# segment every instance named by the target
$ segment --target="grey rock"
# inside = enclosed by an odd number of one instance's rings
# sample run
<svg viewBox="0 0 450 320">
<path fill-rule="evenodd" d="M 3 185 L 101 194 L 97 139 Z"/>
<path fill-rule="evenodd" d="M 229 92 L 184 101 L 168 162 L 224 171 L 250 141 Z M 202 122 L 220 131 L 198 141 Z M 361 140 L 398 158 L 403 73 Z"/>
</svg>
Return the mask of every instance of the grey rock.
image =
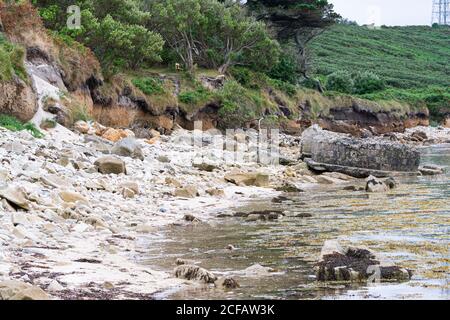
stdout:
<svg viewBox="0 0 450 320">
<path fill-rule="evenodd" d="M 191 185 L 191 186 L 182 187 L 178 188 L 174 191 L 174 196 L 184 198 L 194 198 L 200 195 L 196 187 Z"/>
<path fill-rule="evenodd" d="M 199 281 L 205 283 L 213 283 L 217 280 L 217 276 L 205 269 L 198 266 L 192 265 L 181 265 L 176 268 L 174 272 L 176 277 L 178 278 L 182 278 L 188 280 L 194 280 Z"/>
<path fill-rule="evenodd" d="M 106 156 L 100 158 L 96 160 L 94 164 L 99 172 L 103 174 L 122 174 L 122 173 L 126 174 L 126 167 L 124 161 L 118 158 L 111 156 Z"/>
<path fill-rule="evenodd" d="M 125 138 L 121 140 L 117 142 L 116 142 L 111 150 L 111 153 L 117 155 L 121 156 L 134 158 L 137 159 L 144 160 L 144 157 L 143 152 L 138 141 L 134 138 Z"/>
<path fill-rule="evenodd" d="M 0 300 L 48 300 L 51 298 L 40 288 L 21 281 L 11 280 L 0 281 Z"/>
<path fill-rule="evenodd" d="M 228 182 L 232 183 L 239 186 L 247 186 L 268 187 L 270 178 L 268 174 L 253 172 L 255 173 L 245 173 L 233 172 L 225 175 L 224 179 Z"/>
<path fill-rule="evenodd" d="M 422 166 L 424 167 L 420 167 L 419 170 L 422 175 L 428 176 L 439 175 L 444 173 L 444 169 L 441 168 L 436 166 Z"/>
<path fill-rule="evenodd" d="M 392 189 L 396 188 L 397 184 L 394 178 L 390 177 L 386 179 L 382 180 L 377 178 L 373 176 L 370 176 L 366 181 L 366 191 L 371 193 L 386 192 Z"/>
<path fill-rule="evenodd" d="M 315 267 L 317 280 L 322 282 L 327 281 L 359 282 L 366 281 L 375 273 L 375 280 L 384 281 L 406 281 L 410 279 L 412 274 L 410 270 L 397 266 L 393 263 L 387 261 L 383 261 L 367 248 L 359 248 L 351 247 L 343 248 L 338 241 L 326 241 L 323 247 L 319 261 Z"/>
<path fill-rule="evenodd" d="M 30 210 L 30 204 L 26 197 L 26 195 L 22 188 L 16 187 L 9 187 L 9 188 L 1 190 L 0 191 L 0 198 L 4 198 L 5 199 L 10 203 L 16 206 L 26 210 Z"/>
<path fill-rule="evenodd" d="M 228 289 L 235 289 L 240 287 L 239 283 L 233 278 L 228 276 L 228 277 L 219 278 L 215 283 L 215 286 L 219 288 Z"/>
</svg>

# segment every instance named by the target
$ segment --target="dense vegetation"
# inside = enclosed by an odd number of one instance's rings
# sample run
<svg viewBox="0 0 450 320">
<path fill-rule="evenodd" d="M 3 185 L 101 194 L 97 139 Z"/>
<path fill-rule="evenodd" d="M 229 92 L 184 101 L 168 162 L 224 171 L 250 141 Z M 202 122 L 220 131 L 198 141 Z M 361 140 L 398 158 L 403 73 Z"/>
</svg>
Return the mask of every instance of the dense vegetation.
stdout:
<svg viewBox="0 0 450 320">
<path fill-rule="evenodd" d="M 283 96 L 286 105 L 294 104 L 305 91 L 303 87 L 321 91 L 328 96 L 351 95 L 379 102 L 385 106 L 394 100 L 414 106 L 428 106 L 435 116 L 450 108 L 449 88 L 450 84 L 448 62 L 450 58 L 449 28 L 407 27 L 372 29 L 351 24 L 334 24 L 340 19 L 327 0 L 282 0 L 248 1 L 244 6 L 240 1 L 196 0 L 77 0 L 76 4 L 81 8 L 81 29 L 67 28 L 67 8 L 74 4 L 73 0 L 30 0 L 38 9 L 46 27 L 51 30 L 55 38 L 68 44 L 72 48 L 78 48 L 79 43 L 91 49 L 100 61 L 106 82 L 101 90 L 114 90 L 113 79 L 125 79 L 157 105 L 163 106 L 175 99 L 170 84 L 154 75 L 160 70 L 167 74 L 181 76 L 181 90 L 175 98 L 180 105 L 188 109 L 194 109 L 209 103 L 221 104 L 220 114 L 226 123 L 238 125 L 244 121 L 258 118 L 272 108 L 273 95 Z M 21 75 L 20 63 L 14 63 L 22 59 L 20 49 L 0 39 L 0 59 L 8 62 L 0 65 L 1 77 L 8 77 L 12 71 Z M 216 74 L 222 73 L 228 76 L 225 86 L 216 92 L 205 89 L 199 82 L 198 73 L 205 72 Z"/>
<path fill-rule="evenodd" d="M 30 123 L 23 123 L 14 117 L 8 115 L 0 114 L 0 127 L 2 127 L 12 131 L 21 131 L 26 130 L 30 132 L 34 137 L 38 138 L 42 138 L 43 134 L 39 131 L 34 124 Z"/>
<path fill-rule="evenodd" d="M 14 74 L 23 80 L 27 79 L 26 71 L 23 65 L 24 54 L 24 49 L 18 46 L 11 43 L 0 33 L 0 81 L 7 81 L 12 80 Z"/>
</svg>

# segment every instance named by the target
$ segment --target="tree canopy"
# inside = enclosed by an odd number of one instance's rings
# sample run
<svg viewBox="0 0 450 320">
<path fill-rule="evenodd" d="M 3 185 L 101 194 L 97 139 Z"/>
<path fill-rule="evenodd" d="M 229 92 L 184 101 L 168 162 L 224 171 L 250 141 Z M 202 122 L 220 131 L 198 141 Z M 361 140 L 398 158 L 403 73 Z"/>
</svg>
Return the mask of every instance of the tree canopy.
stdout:
<svg viewBox="0 0 450 320">
<path fill-rule="evenodd" d="M 250 66 L 257 68 L 266 68 L 276 62 L 278 57 L 278 45 L 276 41 L 271 39 L 264 24 L 247 15 L 243 8 L 238 3 L 226 5 L 215 0 L 155 0 L 148 3 L 149 10 L 152 14 L 152 18 L 149 23 L 149 28 L 157 31 L 162 35 L 168 47 L 177 54 L 184 64 L 187 70 L 192 70 L 196 64 L 205 67 L 218 68 L 220 72 L 226 72 L 229 67 L 238 64 Z"/>
<path fill-rule="evenodd" d="M 307 73 L 310 65 L 307 52 L 307 46 L 309 42 L 321 33 L 328 27 L 334 24 L 340 17 L 333 9 L 333 5 L 326 0 L 247 0 L 248 9 L 260 20 L 266 21 L 269 26 L 275 33 L 279 41 L 288 43 L 294 42 L 298 52 L 297 58 L 300 73 L 306 78 L 309 78 Z"/>
</svg>

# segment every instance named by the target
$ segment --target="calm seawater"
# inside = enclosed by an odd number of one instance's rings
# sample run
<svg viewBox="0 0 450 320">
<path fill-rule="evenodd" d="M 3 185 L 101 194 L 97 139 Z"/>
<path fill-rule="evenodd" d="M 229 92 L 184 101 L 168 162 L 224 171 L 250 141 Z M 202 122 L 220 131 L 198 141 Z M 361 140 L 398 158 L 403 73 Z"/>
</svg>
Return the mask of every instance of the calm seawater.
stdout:
<svg viewBox="0 0 450 320">
<path fill-rule="evenodd" d="M 401 179 L 399 187 L 388 194 L 367 194 L 363 192 L 344 191 L 341 187 L 323 187 L 298 194 L 287 194 L 288 200 L 280 204 L 271 203 L 271 199 L 255 201 L 236 211 L 269 210 L 283 210 L 287 216 L 276 222 L 246 222 L 241 218 L 213 219 L 210 223 L 187 226 L 172 226 L 166 229 L 163 235 L 152 242 L 142 262 L 155 268 L 168 271 L 174 268 L 174 261 L 178 258 L 193 260 L 203 267 L 221 276 L 232 275 L 242 285 L 237 289 L 226 291 L 203 285 L 174 288 L 157 296 L 162 299 L 381 299 L 450 299 L 450 287 L 450 145 L 441 145 L 423 149 L 422 164 L 432 164 L 447 167 L 447 174 L 431 177 L 410 177 Z M 324 241 L 337 238 L 344 243 L 355 245 L 366 245 L 384 257 L 414 271 L 413 279 L 407 283 L 389 284 L 356 284 L 342 285 L 320 284 L 315 281 L 313 269 Z M 242 271 L 255 264 L 272 268 L 274 272 L 267 275 L 254 277 Z M 225 249 L 230 243 L 238 249 L 232 251 Z M 313 217 L 301 218 L 297 215 L 309 213 Z"/>
</svg>

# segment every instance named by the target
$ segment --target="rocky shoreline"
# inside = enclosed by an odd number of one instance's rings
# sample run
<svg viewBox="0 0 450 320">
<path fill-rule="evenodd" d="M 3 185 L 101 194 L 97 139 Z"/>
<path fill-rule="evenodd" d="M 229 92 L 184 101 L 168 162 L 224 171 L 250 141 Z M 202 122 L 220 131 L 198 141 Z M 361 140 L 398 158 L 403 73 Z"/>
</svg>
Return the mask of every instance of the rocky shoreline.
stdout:
<svg viewBox="0 0 450 320">
<path fill-rule="evenodd" d="M 159 235 L 161 228 L 170 224 L 191 224 L 198 220 L 205 221 L 215 216 L 233 214 L 233 208 L 252 199 L 279 196 L 283 191 L 292 192 L 306 191 L 313 186 L 334 184 L 348 186 L 364 183 L 358 179 L 335 173 L 315 174 L 300 160 L 299 137 L 282 136 L 280 147 L 280 165 L 263 165 L 251 160 L 254 155 L 252 145 L 238 132 L 231 139 L 237 148 L 243 147 L 245 157 L 240 161 L 227 161 L 227 156 L 234 155 L 234 150 L 217 157 L 217 151 L 223 149 L 210 134 L 201 134 L 201 149 L 196 142 L 198 132 L 178 129 L 170 136 L 159 136 L 156 132 L 151 140 L 134 139 L 132 133 L 128 132 L 128 142 L 114 136 L 114 129 L 78 123 L 78 132 L 72 132 L 61 126 L 48 130 L 44 138 L 36 139 L 27 132 L 12 132 L 0 128 L 0 293 L 4 299 L 16 297 L 63 299 L 152 299 L 155 293 L 186 282 L 171 273 L 157 271 L 137 262 L 136 257 L 144 254 L 147 247 L 152 245 L 151 238 Z M 435 142 L 450 142 L 450 129 L 416 128 Z M 101 158 L 111 157 L 124 168 L 116 172 L 107 166 L 102 169 Z M 406 135 L 396 134 L 399 140 L 414 134 L 407 131 Z"/>
</svg>

